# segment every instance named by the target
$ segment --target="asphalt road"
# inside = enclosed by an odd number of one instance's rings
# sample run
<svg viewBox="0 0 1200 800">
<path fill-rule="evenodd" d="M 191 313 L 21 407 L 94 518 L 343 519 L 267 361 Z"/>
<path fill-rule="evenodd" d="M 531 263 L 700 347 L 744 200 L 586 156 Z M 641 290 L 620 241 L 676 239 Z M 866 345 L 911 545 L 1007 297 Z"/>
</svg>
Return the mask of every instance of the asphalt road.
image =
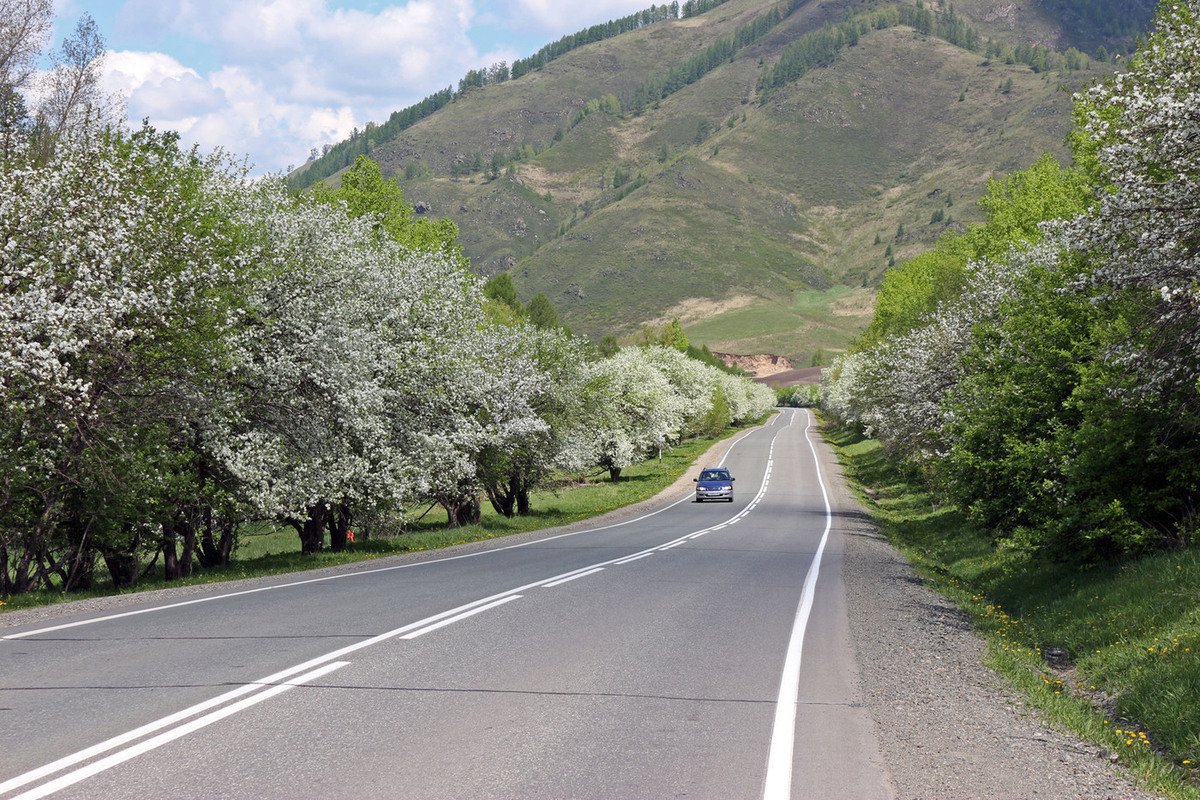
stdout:
<svg viewBox="0 0 1200 800">
<path fill-rule="evenodd" d="M 827 454 L 804 411 L 788 410 L 736 442 L 722 459 L 737 478 L 735 502 L 698 504 L 679 494 L 640 514 L 605 524 L 329 574 L 219 588 L 186 597 L 0 628 L 0 797 L 355 798 L 877 798 L 895 793 L 881 762 L 872 720 L 862 701 L 841 580 L 843 518 L 829 502 Z"/>
</svg>

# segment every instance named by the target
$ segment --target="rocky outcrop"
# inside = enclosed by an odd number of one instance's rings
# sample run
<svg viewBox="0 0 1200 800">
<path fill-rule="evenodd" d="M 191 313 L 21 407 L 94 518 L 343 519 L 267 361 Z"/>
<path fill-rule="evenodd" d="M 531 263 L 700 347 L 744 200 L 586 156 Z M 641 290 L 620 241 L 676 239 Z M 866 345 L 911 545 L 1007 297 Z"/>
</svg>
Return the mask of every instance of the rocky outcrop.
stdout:
<svg viewBox="0 0 1200 800">
<path fill-rule="evenodd" d="M 795 365 L 789 360 L 781 356 L 770 354 L 742 355 L 714 352 L 713 354 L 724 361 L 729 366 L 735 365 L 760 378 L 782 372 L 793 370 Z"/>
</svg>

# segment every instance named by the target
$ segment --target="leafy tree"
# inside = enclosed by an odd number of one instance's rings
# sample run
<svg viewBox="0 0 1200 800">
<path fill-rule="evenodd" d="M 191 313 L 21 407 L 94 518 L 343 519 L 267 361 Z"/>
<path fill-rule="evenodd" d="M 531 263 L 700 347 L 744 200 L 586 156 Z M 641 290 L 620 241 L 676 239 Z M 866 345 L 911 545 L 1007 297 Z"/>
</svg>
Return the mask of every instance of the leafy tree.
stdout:
<svg viewBox="0 0 1200 800">
<path fill-rule="evenodd" d="M 44 99 L 37 115 L 39 124 L 45 127 L 47 135 L 54 139 L 64 134 L 69 126 L 76 127 L 90 114 L 99 115 L 102 99 L 99 90 L 102 63 L 105 52 L 105 43 L 94 21 L 86 13 L 80 20 L 72 36 L 65 40 L 55 56 L 48 78 Z"/>
<path fill-rule="evenodd" d="M 0 59 L 0 89 L 16 92 L 26 89 L 35 71 L 37 60 L 42 51 L 52 26 L 54 10 L 52 0 L 0 0 Z"/>
<path fill-rule="evenodd" d="M 1016 172 L 1004 179 L 989 179 L 985 193 L 978 203 L 986 215 L 986 224 L 968 234 L 974 258 L 1002 258 L 1011 246 L 1039 242 L 1043 235 L 1041 225 L 1049 220 L 1074 218 L 1093 203 L 1093 194 L 1085 176 L 1077 170 L 1063 168 L 1052 154 L 1043 155 L 1027 169 Z"/>
<path fill-rule="evenodd" d="M 531 299 L 526 310 L 529 321 L 536 327 L 544 329 L 557 329 L 560 325 L 557 313 L 547 297 L 540 292 Z"/>
<path fill-rule="evenodd" d="M 618 341 L 615 335 L 611 334 L 607 334 L 601 340 L 598 346 L 598 350 L 601 356 L 605 358 L 611 357 L 621 350 Z"/>
<path fill-rule="evenodd" d="M 678 317 L 674 317 L 671 322 L 664 327 L 662 332 L 659 337 L 659 343 L 666 347 L 672 348 L 681 352 L 687 352 L 689 345 L 688 341 Z"/>
<path fill-rule="evenodd" d="M 881 292 L 874 336 L 827 371 L 822 400 L 830 412 L 863 428 L 927 470 L 941 490 L 1011 545 L 1085 562 L 1182 541 L 1194 527 L 1195 487 L 1200 479 L 1200 428 L 1195 411 L 1200 401 L 1200 324 L 1197 320 L 1197 175 L 1194 142 L 1200 127 L 1191 98 L 1200 86 L 1200 24 L 1193 3 L 1169 2 L 1160 9 L 1158 29 L 1127 71 L 1077 97 L 1077 127 L 1070 139 L 1078 167 L 1064 171 L 1049 157 L 1003 181 L 992 182 L 983 201 L 989 223 L 952 242 L 966 258 L 960 293 L 931 303 L 934 294 L 954 281 L 923 280 L 951 254 L 944 238 L 931 260 L 909 262 Z M 943 275 L 952 276 L 958 264 L 947 260 Z"/>
<path fill-rule="evenodd" d="M 0 220 L 0 269 L 5 289 L 0 295 L 0 355 L 1 449 L 0 555 L 6 563 L 1 589 L 7 594 L 49 585 L 56 575 L 67 587 L 85 584 L 97 553 L 104 554 L 116 581 L 133 580 L 128 567 L 141 552 L 163 549 L 169 578 L 188 572 L 195 536 L 173 564 L 173 532 L 186 528 L 192 535 L 203 520 L 194 513 L 203 496 L 214 500 L 222 472 L 205 451 L 204 430 L 228 408 L 228 398 L 220 391 L 239 314 L 239 287 L 247 273 L 246 234 L 228 214 L 230 194 L 240 190 L 243 174 L 178 148 L 176 136 L 145 129 L 129 135 L 87 125 L 48 154 L 37 156 L 29 167 L 7 169 L 0 190 L 5 213 Z M 158 524 L 162 540 L 151 533 Z"/>
<path fill-rule="evenodd" d="M 961 236 L 949 235 L 942 238 L 935 249 L 919 256 L 886 273 L 876 297 L 876 308 L 872 321 L 858 342 L 858 346 L 870 345 L 891 336 L 901 335 L 925 323 L 939 306 L 958 297 L 965 282 L 964 268 L 970 255 L 970 248 Z"/>
<path fill-rule="evenodd" d="M 351 217 L 366 217 L 372 220 L 377 230 L 404 246 L 417 251 L 446 251 L 461 259 L 461 252 L 456 243 L 458 235 L 457 227 L 449 218 L 433 221 L 417 217 L 412 205 L 406 200 L 402 189 L 394 178 L 384 178 L 378 164 L 366 156 L 359 156 L 351 169 L 343 175 L 339 187 L 335 190 L 322 183 L 315 184 L 313 194 L 319 201 L 332 204 L 343 203 Z"/>
<path fill-rule="evenodd" d="M 587 364 L 590 398 L 586 406 L 591 412 L 575 438 L 576 462 L 596 464 L 609 472 L 613 481 L 619 480 L 623 470 L 687 435 L 714 424 L 724 413 L 713 414 L 714 403 L 723 403 L 732 423 L 740 423 L 759 418 L 775 404 L 774 392 L 766 387 L 706 365 L 674 349 L 656 344 L 624 348 L 611 357 Z"/>
<path fill-rule="evenodd" d="M 483 290 L 485 298 L 504 304 L 520 314 L 522 310 L 515 286 L 510 275 L 507 271 L 503 271 L 490 278 L 484 285 Z"/>
<path fill-rule="evenodd" d="M 570 444 L 578 435 L 588 394 L 584 382 L 582 343 L 556 331 L 519 325 L 493 329 L 487 359 L 491 382 L 478 396 L 482 399 L 482 417 L 487 435 L 477 461 L 481 484 L 494 509 L 504 517 L 530 513 L 530 494 L 557 466 L 572 466 Z"/>
<path fill-rule="evenodd" d="M 1078 106 L 1076 132 L 1071 142 L 1088 175 L 1100 189 L 1098 206 L 1071 228 L 1075 237 L 1088 241 L 1097 265 L 1092 282 L 1121 291 L 1145 309 L 1144 329 L 1123 348 L 1122 359 L 1137 366 L 1146 387 L 1164 387 L 1175 382 L 1194 386 L 1200 378 L 1200 266 L 1200 222 L 1194 210 L 1200 205 L 1200 164 L 1197 160 L 1195 142 L 1200 133 L 1200 116 L 1193 101 L 1200 90 L 1200 14 L 1193 3 L 1171 0 L 1161 5 L 1155 31 L 1125 72 L 1088 91 Z"/>
</svg>

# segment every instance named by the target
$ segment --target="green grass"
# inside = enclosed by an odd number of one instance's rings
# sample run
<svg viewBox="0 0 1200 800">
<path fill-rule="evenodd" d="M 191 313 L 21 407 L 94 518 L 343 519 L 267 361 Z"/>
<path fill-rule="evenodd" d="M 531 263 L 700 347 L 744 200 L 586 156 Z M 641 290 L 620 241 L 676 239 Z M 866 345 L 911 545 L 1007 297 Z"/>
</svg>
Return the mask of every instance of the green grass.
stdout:
<svg viewBox="0 0 1200 800">
<path fill-rule="evenodd" d="M 1103 747 L 1148 788 L 1172 798 L 1200 798 L 1200 552 L 1194 549 L 1167 552 L 1134 561 L 1088 569 L 1035 557 L 1029 553 L 998 550 L 985 532 L 975 529 L 956 509 L 938 504 L 919 479 L 890 460 L 877 443 L 842 429 L 827 429 L 826 435 L 883 531 L 927 582 L 969 613 L 988 642 L 987 665 L 999 672 L 1058 724 Z"/>
<path fill-rule="evenodd" d="M 190 578 L 171 582 L 161 580 L 161 569 L 143 579 L 132 591 L 140 592 L 173 586 L 186 586 L 265 576 L 273 576 L 494 539 L 518 533 L 548 529 L 600 516 L 609 511 L 651 498 L 668 488 L 715 443 L 744 431 L 745 427 L 729 429 L 715 439 L 706 437 L 688 440 L 663 453 L 661 459 L 653 459 L 623 470 L 621 480 L 615 484 L 599 476 L 582 483 L 575 482 L 531 494 L 531 514 L 509 519 L 497 514 L 485 501 L 481 523 L 450 530 L 445 528 L 446 514 L 438 507 L 409 523 L 404 534 L 366 539 L 360 536 L 342 553 L 326 551 L 308 556 L 300 555 L 298 534 L 292 529 L 259 524 L 243 534 L 230 566 L 208 569 L 197 568 Z M 117 594 L 107 581 L 98 581 L 94 589 L 82 592 L 43 591 L 19 595 L 0 601 L 0 612 Z M 412 516 L 420 516 L 426 509 L 421 507 Z"/>
<path fill-rule="evenodd" d="M 813 355 L 819 351 L 826 355 L 842 351 L 866 326 L 873 311 L 873 295 L 841 284 L 826 291 L 802 290 L 795 292 L 789 302 L 760 301 L 697 321 L 683 320 L 684 330 L 693 344 L 707 346 L 715 352 L 772 353 L 790 358 L 799 368 L 809 366 Z"/>
<path fill-rule="evenodd" d="M 758 49 L 742 55 L 638 117 L 604 120 L 617 138 L 595 143 L 575 132 L 531 164 L 548 172 L 537 176 L 548 185 L 575 186 L 576 192 L 554 192 L 554 205 L 591 198 L 587 213 L 578 214 L 568 236 L 519 253 L 514 276 L 523 295 L 546 291 L 565 322 L 586 335 L 636 335 L 644 321 L 670 315 L 680 301 L 753 297 L 759 303 L 696 333 L 699 340 L 725 352 L 778 354 L 796 358 L 843 348 L 866 324 L 831 312 L 837 296 L 812 291 L 836 285 L 873 288 L 888 265 L 887 246 L 901 260 L 931 248 L 947 223 L 930 224 L 936 210 L 960 223 L 980 221 L 975 203 L 990 177 L 1023 167 L 1046 149 L 1061 154 L 1070 116 L 1070 96 L 1024 66 L 982 65 L 980 56 L 900 29 L 870 33 L 826 69 L 816 70 L 763 103 L 747 102 L 758 73 Z M 619 161 L 628 172 L 645 172 L 649 184 L 620 202 L 609 202 L 596 191 L 599 164 Z M 796 292 L 810 292 L 826 308 L 786 309 Z M 714 123 L 710 139 L 695 145 L 696 123 L 702 118 Z M 656 155 L 666 142 L 677 158 L 663 165 Z M 1010 76 L 1015 90 L 1005 95 L 995 87 Z M 790 23 L 800 32 L 816 21 L 798 18 Z M 549 217 L 564 219 L 572 211 L 547 209 Z M 617 139 L 625 144 L 619 155 L 609 145 Z M 570 166 L 585 182 L 559 171 Z M 967 84 L 970 102 L 957 100 Z M 894 236 L 901 223 L 906 236 Z M 760 52 L 770 62 L 770 47 Z"/>
<path fill-rule="evenodd" d="M 387 175 L 404 176 L 408 166 L 424 164 L 425 176 L 402 184 L 408 199 L 430 204 L 432 217 L 449 216 L 458 226 L 464 251 L 482 276 L 510 269 L 524 301 L 545 292 L 566 325 L 592 338 L 637 336 L 645 322 L 673 317 L 679 307 L 746 296 L 762 302 L 762 322 L 745 314 L 723 326 L 747 330 L 705 338 L 735 344 L 734 353 L 774 353 L 804 360 L 818 351 L 837 351 L 865 325 L 818 310 L 831 323 L 772 311 L 770 304 L 787 305 L 793 293 L 839 284 L 872 291 L 889 265 L 888 246 L 901 262 L 930 248 L 949 223 L 931 222 L 939 210 L 959 224 L 979 223 L 983 214 L 975 205 L 989 178 L 1026 167 L 1046 150 L 1067 158 L 1063 138 L 1070 126 L 1072 100 L 1056 73 L 1040 74 L 900 28 L 868 33 L 834 59 L 763 101 L 754 87 L 790 42 L 869 4 L 804 2 L 774 31 L 697 81 L 637 114 L 593 115 L 571 127 L 586 102 L 610 93 L 628 99 L 634 89 L 777 6 L 776 0 L 731 0 L 699 18 L 665 22 L 577 49 L 520 79 L 473 90 L 370 153 Z M 1022 8 L 996 15 L 989 0 L 963 0 L 955 6 L 984 39 L 1091 43 L 1100 34 L 1084 15 Z M 448 178 L 450 172 L 478 153 L 488 165 L 494 152 L 509 154 L 522 145 L 539 152 L 500 180 Z M 611 177 L 616 169 L 649 181 L 619 201 Z M 1106 73 L 1108 66 L 1063 78 L 1071 91 Z M 1145 18 L 1145 8 L 1126 15 Z"/>
</svg>

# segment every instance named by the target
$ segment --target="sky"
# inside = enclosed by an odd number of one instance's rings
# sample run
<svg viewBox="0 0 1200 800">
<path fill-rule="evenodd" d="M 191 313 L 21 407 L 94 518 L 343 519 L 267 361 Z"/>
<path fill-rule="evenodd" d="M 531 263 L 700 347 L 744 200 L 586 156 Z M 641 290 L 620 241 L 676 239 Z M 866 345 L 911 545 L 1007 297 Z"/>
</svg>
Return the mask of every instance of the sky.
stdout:
<svg viewBox="0 0 1200 800">
<path fill-rule="evenodd" d="M 55 0 L 56 19 L 54 47 L 70 34 L 84 13 L 91 16 L 105 40 L 104 88 L 125 98 L 128 119 L 137 126 L 145 118 L 156 128 L 178 131 L 184 143 L 209 151 L 219 148 L 250 160 L 253 174 L 275 173 L 306 162 L 311 148 L 341 141 L 370 121 L 383 123 L 391 113 L 457 83 L 468 71 L 525 57 L 564 35 L 650 7 L 652 0 L 413 0 L 398 2 L 366 0 Z"/>
</svg>

